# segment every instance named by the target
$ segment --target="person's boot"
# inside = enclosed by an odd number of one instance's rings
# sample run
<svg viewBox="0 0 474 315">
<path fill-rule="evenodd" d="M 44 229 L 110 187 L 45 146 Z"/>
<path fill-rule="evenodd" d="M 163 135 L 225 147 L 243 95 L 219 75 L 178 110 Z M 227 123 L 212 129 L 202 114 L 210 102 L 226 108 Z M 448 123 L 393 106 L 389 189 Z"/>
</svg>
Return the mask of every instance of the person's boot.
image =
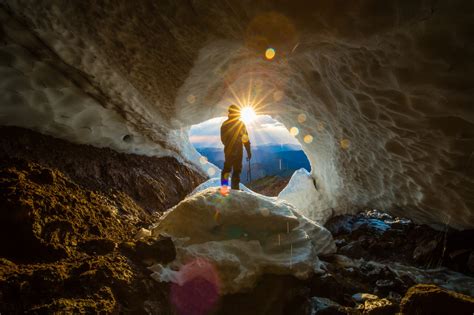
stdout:
<svg viewBox="0 0 474 315">
<path fill-rule="evenodd" d="M 240 182 L 240 178 L 232 178 L 231 185 L 231 189 L 234 190 L 240 190 L 239 184 Z"/>
<path fill-rule="evenodd" d="M 222 172 L 221 175 L 221 186 L 229 186 L 229 183 L 230 173 L 225 172 L 227 173 Z"/>
</svg>

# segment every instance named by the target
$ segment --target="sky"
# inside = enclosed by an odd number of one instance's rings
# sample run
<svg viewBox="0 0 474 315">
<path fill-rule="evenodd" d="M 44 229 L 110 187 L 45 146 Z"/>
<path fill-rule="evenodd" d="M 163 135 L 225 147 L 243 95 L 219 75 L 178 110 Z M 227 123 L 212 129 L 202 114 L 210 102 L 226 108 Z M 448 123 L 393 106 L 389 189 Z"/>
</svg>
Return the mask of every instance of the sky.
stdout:
<svg viewBox="0 0 474 315">
<path fill-rule="evenodd" d="M 268 144 L 294 144 L 299 145 L 299 142 L 292 136 L 284 125 L 267 115 L 258 115 L 251 123 L 247 124 L 248 131 L 250 140 L 253 146 L 258 146 Z M 196 125 L 192 126 L 189 132 L 191 143 L 196 147 L 222 147 L 222 144 L 220 140 L 220 126 L 226 117 L 217 117 Z"/>
</svg>

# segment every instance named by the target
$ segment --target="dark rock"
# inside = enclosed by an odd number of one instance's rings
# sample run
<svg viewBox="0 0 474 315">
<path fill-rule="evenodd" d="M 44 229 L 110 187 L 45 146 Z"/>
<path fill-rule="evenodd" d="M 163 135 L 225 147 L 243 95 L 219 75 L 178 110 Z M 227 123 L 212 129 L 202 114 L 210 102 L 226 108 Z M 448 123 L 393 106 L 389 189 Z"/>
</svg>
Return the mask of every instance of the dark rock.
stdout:
<svg viewBox="0 0 474 315">
<path fill-rule="evenodd" d="M 349 256 L 349 257 L 354 258 L 360 258 L 367 257 L 368 253 L 362 245 L 363 241 L 353 241 L 344 246 L 340 248 L 339 247 L 338 253 Z"/>
<path fill-rule="evenodd" d="M 343 247 L 343 246 L 347 245 L 347 241 L 344 239 L 339 239 L 335 240 L 335 245 L 336 243 L 337 248 Z"/>
<path fill-rule="evenodd" d="M 83 242 L 78 245 L 78 249 L 92 255 L 104 255 L 109 253 L 113 251 L 117 248 L 117 243 L 112 240 L 103 238 L 101 239 L 93 239 L 87 240 Z"/>
<path fill-rule="evenodd" d="M 281 315 L 291 314 L 298 315 L 308 315 L 311 308 L 309 291 L 304 283 L 292 276 L 274 275 L 264 275 L 254 288 L 247 292 L 222 296 L 218 303 L 216 312 L 212 313 L 218 315 L 262 314 Z"/>
<path fill-rule="evenodd" d="M 430 240 L 426 240 L 416 247 L 413 253 L 413 259 L 417 262 L 423 263 L 423 262 L 427 261 L 430 257 L 434 256 L 434 252 L 438 245 L 438 240 L 434 239 Z"/>
<path fill-rule="evenodd" d="M 393 280 L 384 279 L 380 279 L 375 282 L 376 287 L 376 292 L 373 293 L 377 294 L 382 295 L 384 296 L 387 295 L 390 291 L 395 289 L 398 287 L 397 286 Z"/>
<path fill-rule="evenodd" d="M 151 239 L 137 241 L 135 246 L 136 254 L 139 259 L 143 261 L 149 260 L 152 262 L 168 263 L 172 261 L 176 258 L 176 250 L 171 238 L 167 237 L 162 237 L 158 239 L 149 238 Z"/>
<path fill-rule="evenodd" d="M 468 270 L 473 273 L 474 273 L 474 251 L 472 251 L 469 256 L 467 266 L 468 266 Z"/>
<path fill-rule="evenodd" d="M 391 315 L 396 313 L 398 309 L 398 307 L 390 301 L 389 300 L 384 298 L 385 299 L 369 299 L 365 301 L 364 302 L 362 314 L 377 315 Z"/>
<path fill-rule="evenodd" d="M 392 224 L 396 224 L 397 228 L 401 229 L 409 224 L 410 220 L 395 219 L 388 214 L 375 210 L 370 210 L 366 211 L 362 211 L 355 215 L 344 215 L 331 218 L 325 225 L 331 232 L 335 236 L 339 236 L 345 234 L 350 234 L 358 236 L 361 235 L 380 235 L 392 228 Z"/>
<path fill-rule="evenodd" d="M 327 264 L 328 274 L 317 276 L 310 280 L 311 295 L 314 296 L 326 297 L 342 305 L 349 306 L 355 305 L 351 295 L 360 292 L 373 292 L 373 286 L 372 281 L 368 280 L 364 272 L 355 265 L 350 264 L 347 257 L 338 255 L 324 257 L 330 261 Z"/>
<path fill-rule="evenodd" d="M 380 298 L 376 295 L 371 294 L 367 293 L 357 293 L 353 295 L 352 294 L 352 298 L 355 302 L 360 303 L 362 303 L 366 301 L 367 300 L 376 300 Z"/>
<path fill-rule="evenodd" d="M 350 308 L 341 306 L 341 305 L 329 299 L 321 297 L 312 297 L 311 300 L 311 304 L 312 308 L 311 313 L 313 315 L 343 315 L 348 314 Z"/>
<path fill-rule="evenodd" d="M 332 273 L 327 273 L 315 278 L 310 283 L 311 293 L 312 296 L 318 296 L 326 298 L 343 303 L 345 299 L 343 286 Z"/>
<path fill-rule="evenodd" d="M 128 256 L 147 265 L 150 265 L 156 263 L 168 263 L 172 261 L 176 258 L 176 250 L 172 241 L 170 237 L 161 237 L 159 238 L 150 238 L 143 240 L 139 240 L 135 242 L 125 242 L 120 244 L 120 248 L 123 253 Z"/>
<path fill-rule="evenodd" d="M 386 298 L 395 304 L 400 304 L 402 297 L 399 293 L 391 291 L 390 291 Z"/>
<path fill-rule="evenodd" d="M 445 238 L 445 244 L 446 248 L 445 252 L 448 254 L 442 256 L 443 260 L 443 265 L 460 272 L 465 273 L 474 272 L 469 269 L 469 260 L 472 252 L 474 252 L 474 230 L 469 230 L 457 231 L 449 230 Z"/>
<path fill-rule="evenodd" d="M 444 289 L 434 285 L 419 284 L 410 288 L 403 298 L 400 306 L 402 314 L 415 314 L 420 315 L 427 314 L 463 314 L 472 315 L 474 311 L 474 298 L 472 297 Z"/>
<path fill-rule="evenodd" d="M 411 263 L 413 259 L 412 254 L 416 246 L 414 241 L 407 242 L 407 238 L 414 240 L 420 235 L 412 232 L 415 226 L 410 220 L 393 217 L 387 214 L 374 210 L 361 212 L 355 215 L 345 215 L 332 218 L 325 225 L 333 234 L 339 253 L 344 254 L 353 258 L 363 258 L 367 260 L 389 260 L 404 263 Z"/>
<path fill-rule="evenodd" d="M 350 215 L 341 215 L 343 216 L 338 216 L 331 218 L 326 222 L 325 227 L 330 231 L 333 236 L 337 236 L 345 234 L 349 234 L 352 232 L 353 228 L 354 221 L 354 217 Z"/>
<path fill-rule="evenodd" d="M 46 168 L 46 169 L 37 170 L 33 172 L 29 175 L 29 178 L 33 181 L 39 184 L 53 184 L 55 180 L 56 177 L 54 171 Z"/>
</svg>

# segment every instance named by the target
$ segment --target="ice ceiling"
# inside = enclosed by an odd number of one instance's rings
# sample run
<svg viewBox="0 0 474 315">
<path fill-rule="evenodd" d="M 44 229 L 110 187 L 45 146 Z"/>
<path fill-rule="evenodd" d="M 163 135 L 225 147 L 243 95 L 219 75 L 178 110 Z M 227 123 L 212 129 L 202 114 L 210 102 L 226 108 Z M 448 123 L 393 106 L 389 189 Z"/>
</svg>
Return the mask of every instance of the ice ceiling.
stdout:
<svg viewBox="0 0 474 315">
<path fill-rule="evenodd" d="M 109 147 L 122 151 L 144 154 L 169 155 L 194 163 L 198 157 L 187 139 L 186 127 L 224 114 L 229 101 L 245 97 L 261 104 L 263 113 L 271 115 L 289 128 L 296 127 L 311 164 L 319 198 L 318 209 L 337 213 L 365 207 L 377 207 L 430 224 L 447 224 L 461 229 L 474 227 L 473 199 L 474 95 L 472 80 L 474 73 L 474 3 L 470 1 L 332 1 L 243 1 L 239 0 L 217 1 L 114 1 L 97 3 L 93 1 L 8 1 L 1 5 L 0 90 L 0 123 L 21 126 L 77 142 Z M 269 60 L 265 54 L 270 46 L 276 54 Z"/>
</svg>

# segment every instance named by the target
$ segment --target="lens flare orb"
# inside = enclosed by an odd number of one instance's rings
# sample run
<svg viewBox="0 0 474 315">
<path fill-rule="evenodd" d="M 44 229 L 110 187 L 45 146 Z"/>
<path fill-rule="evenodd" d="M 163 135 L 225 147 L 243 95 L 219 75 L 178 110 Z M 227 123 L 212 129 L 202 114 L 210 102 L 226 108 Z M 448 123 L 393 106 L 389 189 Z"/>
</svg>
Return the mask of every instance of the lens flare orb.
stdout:
<svg viewBox="0 0 474 315">
<path fill-rule="evenodd" d="M 299 114 L 297 118 L 298 122 L 302 124 L 303 123 L 305 122 L 307 118 L 305 114 L 304 113 L 300 113 L 302 114 Z"/>
<path fill-rule="evenodd" d="M 207 171 L 208 175 L 212 177 L 213 176 L 216 174 L 216 170 L 213 168 L 209 168 Z"/>
<path fill-rule="evenodd" d="M 306 135 L 303 140 L 304 140 L 304 142 L 308 144 L 312 142 L 313 140 L 313 136 L 309 135 Z"/>
<path fill-rule="evenodd" d="M 299 133 L 299 129 L 296 127 L 291 127 L 290 130 L 290 134 L 293 136 L 297 136 Z"/>
<path fill-rule="evenodd" d="M 275 57 L 276 53 L 275 49 L 270 47 L 271 48 L 267 48 L 265 52 L 265 56 L 267 60 L 271 60 Z"/>
<path fill-rule="evenodd" d="M 177 275 L 177 283 L 171 283 L 170 294 L 171 302 L 178 314 L 189 314 L 202 315 L 209 314 L 219 300 L 220 292 L 220 281 L 217 269 L 213 264 L 202 258 L 197 258 L 181 267 Z"/>
</svg>

